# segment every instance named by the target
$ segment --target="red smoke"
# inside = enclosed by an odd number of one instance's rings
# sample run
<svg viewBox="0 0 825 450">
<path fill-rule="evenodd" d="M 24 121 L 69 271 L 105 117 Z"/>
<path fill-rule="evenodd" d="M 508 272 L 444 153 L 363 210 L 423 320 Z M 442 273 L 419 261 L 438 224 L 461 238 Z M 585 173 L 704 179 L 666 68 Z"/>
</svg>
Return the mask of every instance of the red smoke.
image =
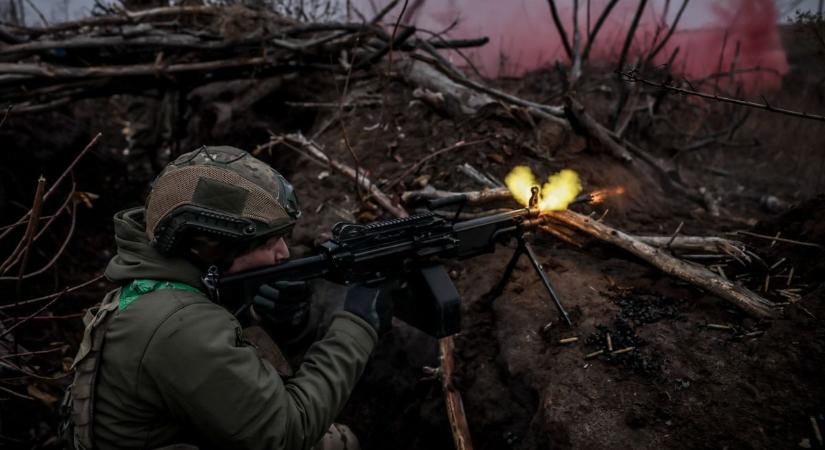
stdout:
<svg viewBox="0 0 825 450">
<path fill-rule="evenodd" d="M 773 0 L 693 0 L 687 7 L 672 38 L 654 60 L 654 64 L 665 64 L 675 49 L 680 48 L 673 66 L 676 72 L 690 79 L 703 78 L 718 72 L 728 73 L 734 60 L 737 70 L 760 68 L 759 70 L 736 74 L 735 82 L 743 84 L 747 89 L 777 87 L 788 66 L 778 31 L 778 14 Z M 438 32 L 448 28 L 457 19 L 459 24 L 449 30 L 448 37 L 457 38 L 488 36 L 491 42 L 483 48 L 468 51 L 471 58 L 487 76 L 519 75 L 526 71 L 551 64 L 558 59 L 568 63 L 558 33 L 553 25 L 547 0 L 419 0 L 409 2 L 416 5 L 414 14 L 406 13 L 405 18 L 420 27 Z M 616 62 L 639 2 L 622 0 L 614 9 L 596 39 L 589 59 Z M 649 51 L 660 26 L 658 40 L 667 32 L 661 21 L 665 0 L 649 0 L 626 61 L 629 66 Z M 572 45 L 572 1 L 559 0 L 556 4 Z M 584 47 L 587 31 L 586 0 L 579 0 L 579 26 Z M 592 0 L 591 5 L 591 28 L 608 0 Z M 672 0 L 667 16 L 667 27 L 673 21 L 681 1 Z M 464 63 L 456 54 L 450 57 L 460 66 Z M 728 76 L 719 77 L 720 84 L 729 83 Z M 379 8 L 388 2 L 375 2 Z"/>
</svg>

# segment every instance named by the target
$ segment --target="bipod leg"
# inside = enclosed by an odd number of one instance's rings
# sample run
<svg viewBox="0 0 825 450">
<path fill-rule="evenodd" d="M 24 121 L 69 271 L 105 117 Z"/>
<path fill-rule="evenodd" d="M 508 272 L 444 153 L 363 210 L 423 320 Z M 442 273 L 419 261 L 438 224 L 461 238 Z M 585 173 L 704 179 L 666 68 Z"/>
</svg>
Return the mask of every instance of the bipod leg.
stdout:
<svg viewBox="0 0 825 450">
<path fill-rule="evenodd" d="M 490 298 L 493 300 L 502 294 L 505 287 L 509 281 L 520 257 L 524 251 L 524 243 L 523 239 L 518 239 L 518 245 L 506 267 L 501 279 L 494 289 L 490 292 L 491 296 Z"/>
<path fill-rule="evenodd" d="M 535 270 L 541 279 L 545 287 L 549 293 L 557 308 L 561 316 L 562 316 L 569 326 L 572 326 L 572 322 L 552 284 L 546 274 L 538 260 L 531 246 L 525 240 L 521 239 L 520 245 L 530 260 Z"/>
</svg>

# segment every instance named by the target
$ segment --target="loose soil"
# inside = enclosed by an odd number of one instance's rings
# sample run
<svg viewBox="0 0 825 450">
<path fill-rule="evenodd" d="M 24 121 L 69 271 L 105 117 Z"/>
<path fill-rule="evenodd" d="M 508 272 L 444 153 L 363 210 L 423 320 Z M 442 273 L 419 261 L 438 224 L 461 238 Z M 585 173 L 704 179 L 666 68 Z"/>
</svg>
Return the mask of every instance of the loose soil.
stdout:
<svg viewBox="0 0 825 450">
<path fill-rule="evenodd" d="M 501 246 L 495 253 L 447 266 L 463 298 L 462 332 L 456 336 L 457 375 L 454 383 L 461 393 L 476 449 L 598 448 L 784 448 L 821 446 L 812 435 L 811 416 L 825 427 L 825 385 L 821 382 L 825 365 L 825 287 L 823 250 L 740 235 L 769 266 L 785 258 L 774 273 L 792 265 L 796 274 L 789 284 L 801 290 L 802 299 L 787 306 L 784 318 L 765 322 L 752 319 L 718 299 L 669 277 L 617 249 L 590 241 L 578 249 L 539 233 L 530 239 L 573 319 L 573 327 L 565 326 L 526 260 L 520 263 L 501 297 L 489 297 L 514 249 Z M 721 219 L 709 216 L 699 205 L 662 189 L 650 175 L 613 159 L 582 138 L 546 122 L 534 127 L 501 109 L 460 121 L 445 117 L 416 101 L 406 87 L 391 82 L 376 93 L 385 95 L 385 106 L 351 111 L 316 137 L 331 157 L 360 166 L 392 196 L 425 184 L 454 191 L 480 188 L 454 168 L 465 161 L 501 180 L 514 165 L 525 163 L 544 176 L 569 166 L 581 174 L 586 190 L 623 185 L 628 192 L 601 205 L 577 207 L 580 212 L 604 215 L 604 221 L 632 233 L 670 234 L 683 222 L 682 234 L 714 235 L 738 229 L 825 245 L 825 198 L 806 195 L 766 165 L 747 167 L 741 163 L 754 155 L 729 154 L 718 163 L 731 174 L 725 178 L 704 172 L 696 159 L 685 170 L 690 178 L 720 194 L 727 210 Z M 382 340 L 339 420 L 353 427 L 365 448 L 452 449 L 453 444 L 439 382 L 422 369 L 438 366 L 437 341 L 399 322 Z M 102 194 L 92 210 L 83 211 L 78 234 L 59 270 L 60 285 L 81 282 L 100 270 L 112 251 L 110 216 L 118 209 L 140 203 L 148 179 L 125 179 L 117 126 L 107 125 L 105 142 L 80 169 L 81 189 Z M 363 203 L 352 182 L 277 145 L 259 153 L 293 181 L 305 213 L 291 240 L 294 253 L 301 254 L 326 237 L 335 221 L 381 219 L 383 212 L 369 201 Z M 34 404 L 9 404 L 2 407 L 3 434 L 25 442 L 33 436 L 49 436 L 55 420 L 54 409 Z M 276 132 L 295 130 L 286 101 L 302 96 L 277 94 L 248 112 Z M 759 208 L 759 200 L 727 189 L 754 177 L 760 179 L 759 192 L 773 194 L 795 204 L 789 212 L 772 216 Z M 30 344 L 56 338 L 69 344 L 62 356 L 73 355 L 79 328 L 77 320 L 44 330 L 43 325 L 31 326 Z M 227 143 L 251 149 L 267 140 L 240 127 L 221 136 L 191 135 L 184 148 L 206 143 Z M 397 178 L 421 159 L 460 140 L 484 142 L 436 156 L 404 179 Z M 77 311 L 77 305 L 90 305 L 109 285 L 104 283 L 57 308 Z M 729 266 L 727 276 L 754 273 L 747 286 L 759 290 L 767 269 Z M 300 125 L 311 136 L 335 111 L 306 115 Z M 543 75 L 534 73 L 519 89 L 527 91 Z M 309 92 L 300 79 L 286 91 Z M 774 301 L 785 301 L 773 289 L 766 295 Z M 566 345 L 558 342 L 571 336 L 579 339 Z M 25 411 L 24 419 L 13 417 L 13 411 Z M 59 390 L 54 383 L 45 383 L 44 389 Z M 788 281 L 774 276 L 775 287 Z M 352 151 L 342 139 L 343 127 Z M 69 141 L 76 150 L 80 137 Z M 355 82 L 352 89 L 370 89 Z"/>
</svg>

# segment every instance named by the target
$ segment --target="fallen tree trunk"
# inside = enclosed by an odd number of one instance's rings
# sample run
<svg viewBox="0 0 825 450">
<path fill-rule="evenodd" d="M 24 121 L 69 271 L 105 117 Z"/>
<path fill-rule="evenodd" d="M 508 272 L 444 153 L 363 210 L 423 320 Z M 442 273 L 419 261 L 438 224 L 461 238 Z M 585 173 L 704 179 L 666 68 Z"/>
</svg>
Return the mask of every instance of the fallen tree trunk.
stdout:
<svg viewBox="0 0 825 450">
<path fill-rule="evenodd" d="M 738 307 L 747 313 L 759 318 L 776 317 L 781 314 L 781 309 L 775 307 L 773 303 L 744 287 L 722 277 L 701 266 L 676 258 L 667 252 L 599 221 L 569 210 L 549 212 L 531 223 L 546 231 L 548 226 L 573 229 L 596 239 L 613 244 L 642 259 L 664 272 L 712 293 Z M 488 202 L 492 192 L 497 200 L 505 199 L 503 189 L 460 193 L 431 189 L 403 193 L 402 199 L 424 200 L 448 197 L 460 194 L 466 195 L 468 203 L 475 204 Z M 682 239 L 685 245 L 698 245 L 698 240 Z M 565 234 L 556 230 L 555 236 L 560 237 L 569 242 Z M 708 246 L 713 240 L 702 243 Z M 646 238 L 652 242 L 658 242 L 658 238 L 653 240 Z"/>
<path fill-rule="evenodd" d="M 429 64 L 408 57 L 394 63 L 396 69 L 406 81 L 414 85 L 439 94 L 444 98 L 444 107 L 446 113 L 452 116 L 473 115 L 485 107 L 498 104 L 493 98 L 477 90 L 458 84 Z"/>
</svg>

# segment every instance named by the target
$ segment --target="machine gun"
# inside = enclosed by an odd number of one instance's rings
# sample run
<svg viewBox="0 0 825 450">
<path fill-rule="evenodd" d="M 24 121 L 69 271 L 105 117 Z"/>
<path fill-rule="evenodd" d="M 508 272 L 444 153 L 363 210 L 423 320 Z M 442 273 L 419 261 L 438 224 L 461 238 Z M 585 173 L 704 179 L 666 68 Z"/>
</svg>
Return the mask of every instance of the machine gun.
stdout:
<svg viewBox="0 0 825 450">
<path fill-rule="evenodd" d="M 456 221 L 467 198 L 462 195 L 431 201 L 428 209 L 460 204 L 453 220 L 427 212 L 402 218 L 368 224 L 339 223 L 334 226 L 331 239 L 319 245 L 314 255 L 271 266 L 221 276 L 213 267 L 203 279 L 214 301 L 220 302 L 224 299 L 251 299 L 261 284 L 279 281 L 302 281 L 321 278 L 340 284 L 366 283 L 371 284 L 393 279 L 400 280 L 402 288 L 394 298 L 394 316 L 437 338 L 451 335 L 460 331 L 460 297 L 441 261 L 448 259 L 463 259 L 494 251 L 497 245 L 516 239 L 518 245 L 493 293 L 493 299 L 501 294 L 513 271 L 520 256 L 526 254 L 564 320 L 571 325 L 569 316 L 524 235 L 530 229 L 530 221 L 539 216 L 538 188 L 534 188 L 533 195 L 528 207 L 464 221 Z M 237 309 L 236 316 L 250 305 L 249 300 Z"/>
</svg>

